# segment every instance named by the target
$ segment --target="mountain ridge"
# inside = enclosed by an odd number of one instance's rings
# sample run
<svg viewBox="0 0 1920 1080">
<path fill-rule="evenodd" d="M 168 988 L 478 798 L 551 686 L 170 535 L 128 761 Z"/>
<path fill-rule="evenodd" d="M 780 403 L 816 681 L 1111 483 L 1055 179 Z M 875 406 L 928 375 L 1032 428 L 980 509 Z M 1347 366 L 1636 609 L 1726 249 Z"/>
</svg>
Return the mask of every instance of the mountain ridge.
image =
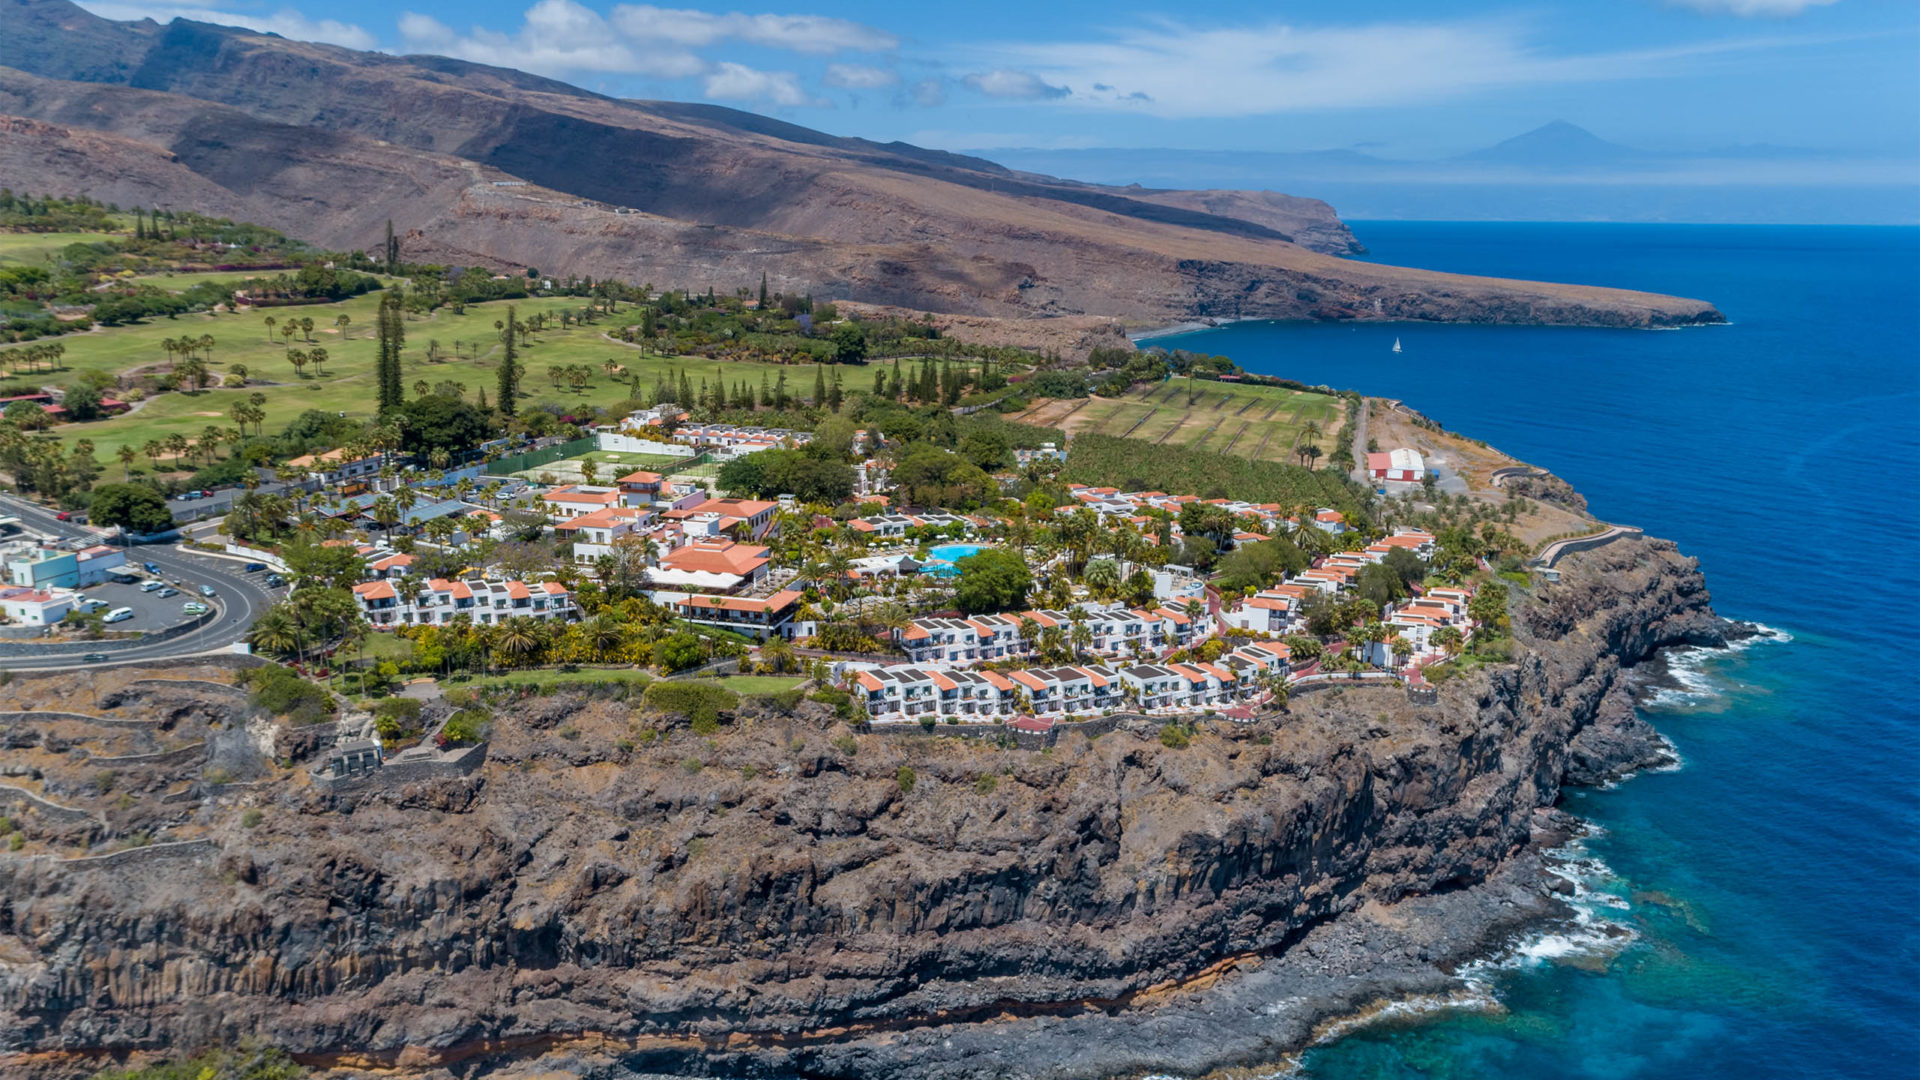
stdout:
<svg viewBox="0 0 1920 1080">
<path fill-rule="evenodd" d="M 775 288 L 960 314 L 1012 317 L 1095 315 L 1147 326 L 1192 318 L 1427 319 L 1647 326 L 1721 321 L 1708 303 L 1617 290 L 1463 277 L 1339 260 L 1362 249 L 1328 204 L 1272 193 L 1142 191 L 1017 172 L 976 157 L 838 136 L 715 105 L 617 100 L 538 76 L 450 59 L 387 56 L 177 19 L 167 24 L 111 23 L 62 0 L 0 0 L 0 22 L 26 30 L 1 39 L 0 112 L 76 130 L 102 131 L 145 146 L 40 135 L 0 152 L 0 182 L 35 191 L 55 182 L 108 201 L 166 206 L 181 192 L 216 184 L 229 211 L 329 246 L 370 246 L 391 217 L 409 257 L 612 276 L 692 287 L 736 287 L 766 274 Z M 108 157 L 91 163 L 75 156 L 79 147 Z"/>
</svg>

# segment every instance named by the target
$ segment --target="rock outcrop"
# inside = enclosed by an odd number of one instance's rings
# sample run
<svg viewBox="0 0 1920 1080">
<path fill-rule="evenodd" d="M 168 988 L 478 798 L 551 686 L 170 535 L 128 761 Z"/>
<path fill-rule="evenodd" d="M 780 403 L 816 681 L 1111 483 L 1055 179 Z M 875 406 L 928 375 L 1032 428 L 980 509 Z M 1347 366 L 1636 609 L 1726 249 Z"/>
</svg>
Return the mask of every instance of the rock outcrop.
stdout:
<svg viewBox="0 0 1920 1080">
<path fill-rule="evenodd" d="M 1516 661 L 1446 683 L 1437 706 L 1415 707 L 1396 689 L 1352 689 L 1300 698 L 1285 723 L 1258 730 L 1219 728 L 1180 751 L 1123 731 L 1034 754 L 917 735 L 848 737 L 823 707 L 746 712 L 711 739 L 678 729 L 658 733 L 619 700 L 545 699 L 537 726 L 504 709 L 482 774 L 332 798 L 290 784 L 252 788 L 258 827 L 241 828 L 235 806 L 203 816 L 217 852 L 104 868 L 0 857 L 0 1056 L 0 1071 L 83 1074 L 92 1055 L 261 1037 L 316 1063 L 514 1071 L 585 1055 L 611 1068 L 845 1076 L 1110 1075 L 1117 1061 L 1218 1066 L 1273 1057 L 1270 1030 L 1171 1025 L 1158 1003 L 1171 986 L 1231 996 L 1274 974 L 1402 961 L 1431 965 L 1552 903 L 1518 880 L 1563 782 L 1599 780 L 1642 762 L 1633 719 L 1619 710 L 1623 668 L 1668 645 L 1714 643 L 1721 632 L 1696 565 L 1663 541 L 1628 539 L 1563 561 L 1561 582 L 1515 600 Z M 1470 930 L 1451 931 L 1436 905 L 1450 895 L 1503 896 Z M 1109 1039 L 1097 1053 L 1061 1033 L 1116 1021 L 1147 1042 Z M 1414 917 L 1415 929 L 1376 916 L 1388 908 Z M 1013 1024 L 1062 1036 L 1024 1042 Z M 1375 988 L 1417 984 L 1401 969 Z M 1268 976 L 1227 973 L 1267 963 Z M 991 1039 L 973 1022 L 997 1018 Z"/>
</svg>

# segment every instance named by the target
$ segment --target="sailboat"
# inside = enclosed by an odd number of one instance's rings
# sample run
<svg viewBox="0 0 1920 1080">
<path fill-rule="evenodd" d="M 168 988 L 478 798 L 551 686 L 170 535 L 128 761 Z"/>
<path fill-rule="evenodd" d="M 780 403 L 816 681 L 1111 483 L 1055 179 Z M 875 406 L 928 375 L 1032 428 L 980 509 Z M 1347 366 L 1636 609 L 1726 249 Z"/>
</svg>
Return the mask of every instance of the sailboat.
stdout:
<svg viewBox="0 0 1920 1080">
<path fill-rule="evenodd" d="M 1403 351 L 1400 340 L 1396 337 L 1391 350 L 1393 353 L 1398 354 Z"/>
</svg>

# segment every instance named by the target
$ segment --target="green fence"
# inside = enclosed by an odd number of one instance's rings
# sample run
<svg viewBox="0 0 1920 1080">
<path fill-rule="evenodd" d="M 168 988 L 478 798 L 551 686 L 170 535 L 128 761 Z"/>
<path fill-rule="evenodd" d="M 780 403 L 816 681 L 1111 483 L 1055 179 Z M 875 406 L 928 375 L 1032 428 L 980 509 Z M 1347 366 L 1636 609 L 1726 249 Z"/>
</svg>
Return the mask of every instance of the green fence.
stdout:
<svg viewBox="0 0 1920 1080">
<path fill-rule="evenodd" d="M 503 476 L 548 464 L 561 459 L 579 456 L 597 449 L 597 438 L 588 437 L 533 451 L 501 457 L 487 465 L 486 474 L 492 476 Z"/>
</svg>

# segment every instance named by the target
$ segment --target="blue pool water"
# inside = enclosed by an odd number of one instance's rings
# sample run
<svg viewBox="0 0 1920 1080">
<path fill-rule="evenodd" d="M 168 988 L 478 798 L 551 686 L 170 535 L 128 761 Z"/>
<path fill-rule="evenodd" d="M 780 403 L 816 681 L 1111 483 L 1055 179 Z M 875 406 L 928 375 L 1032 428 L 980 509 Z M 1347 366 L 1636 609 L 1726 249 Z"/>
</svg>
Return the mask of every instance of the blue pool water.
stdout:
<svg viewBox="0 0 1920 1080">
<path fill-rule="evenodd" d="M 1364 1030 L 1307 1054 L 1302 1075 L 1317 1080 L 1361 1078 L 1872 1078 L 1916 1076 L 1920 1059 L 1920 850 L 1915 778 L 1920 736 L 1907 607 L 1920 555 L 1920 229 L 1407 223 L 1361 223 L 1354 230 L 1378 260 L 1446 270 L 1633 287 L 1712 300 L 1733 325 L 1665 332 L 1409 325 L 1370 326 L 1243 324 L 1154 343 L 1230 355 L 1249 369 L 1393 397 L 1570 480 L 1604 519 L 1641 525 L 1701 560 L 1719 612 L 1784 630 L 1792 641 L 1677 658 L 1688 685 L 1646 711 L 1684 755 L 1680 771 L 1640 776 L 1612 790 L 1570 793 L 1568 807 L 1605 830 L 1585 846 L 1604 865 L 1602 886 L 1629 906 L 1607 913 L 1639 936 L 1610 962 L 1522 962 L 1486 976 L 1498 1010 L 1442 1013 Z"/>
<path fill-rule="evenodd" d="M 959 573 L 955 565 L 959 560 L 976 554 L 983 548 L 979 544 L 947 544 L 933 547 L 928 550 L 928 561 L 922 568 L 921 573 L 942 577 L 955 577 Z"/>
</svg>

